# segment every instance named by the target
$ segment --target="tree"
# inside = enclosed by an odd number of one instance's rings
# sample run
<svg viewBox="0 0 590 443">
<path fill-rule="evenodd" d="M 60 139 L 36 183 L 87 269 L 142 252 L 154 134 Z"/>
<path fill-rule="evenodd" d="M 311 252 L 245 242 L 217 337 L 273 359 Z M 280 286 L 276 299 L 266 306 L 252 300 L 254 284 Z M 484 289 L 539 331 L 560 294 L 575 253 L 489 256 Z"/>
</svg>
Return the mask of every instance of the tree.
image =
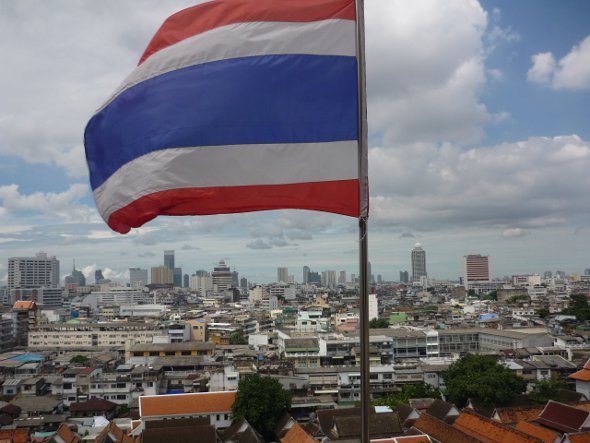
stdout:
<svg viewBox="0 0 590 443">
<path fill-rule="evenodd" d="M 484 299 L 487 300 L 498 301 L 498 294 L 496 290 L 494 290 L 485 295 Z"/>
<path fill-rule="evenodd" d="M 542 319 L 543 319 L 549 316 L 550 314 L 549 310 L 545 308 L 541 308 L 537 310 L 537 315 Z"/>
<path fill-rule="evenodd" d="M 248 344 L 248 340 L 244 337 L 243 333 L 239 330 L 237 330 L 232 333 L 229 338 L 229 344 L 232 345 L 243 345 Z"/>
<path fill-rule="evenodd" d="M 389 406 L 390 408 L 394 408 L 400 404 L 408 404 L 410 399 L 415 398 L 440 398 L 441 394 L 439 390 L 428 384 L 423 383 L 421 384 L 408 384 L 401 385 L 401 389 L 400 392 L 373 401 L 372 404 L 378 406 Z"/>
<path fill-rule="evenodd" d="M 446 386 L 445 392 L 449 400 L 460 407 L 464 407 L 469 398 L 476 399 L 489 406 L 501 406 L 507 404 L 514 395 L 522 393 L 526 388 L 526 381 L 504 366 L 499 364 L 492 358 L 486 356 L 467 354 L 450 366 L 443 376 Z"/>
<path fill-rule="evenodd" d="M 380 328 L 388 328 L 389 324 L 388 320 L 384 318 L 373 318 L 369 323 L 369 328 L 375 329 Z"/>
<path fill-rule="evenodd" d="M 581 294 L 572 294 L 570 297 L 570 303 L 568 308 L 563 310 L 561 314 L 571 315 L 575 315 L 578 320 L 582 321 L 586 320 L 590 320 L 590 307 L 587 299 L 585 295 Z"/>
<path fill-rule="evenodd" d="M 567 385 L 564 381 L 557 379 L 549 378 L 536 381 L 532 390 L 529 395 L 529 398 L 534 401 L 542 404 L 546 403 L 550 400 L 556 400 L 558 397 L 561 390 L 569 389 Z"/>
<path fill-rule="evenodd" d="M 274 431 L 280 418 L 291 407 L 291 402 L 290 393 L 282 388 L 281 384 L 275 379 L 268 377 L 263 377 L 256 373 L 247 375 L 240 380 L 236 397 L 232 410 L 234 422 L 244 418 L 259 432 L 268 440 L 271 441 L 275 438 Z"/>
<path fill-rule="evenodd" d="M 77 364 L 85 365 L 88 363 L 89 359 L 88 357 L 81 355 L 77 355 L 73 357 L 72 357 L 70 361 L 70 363 Z"/>
</svg>

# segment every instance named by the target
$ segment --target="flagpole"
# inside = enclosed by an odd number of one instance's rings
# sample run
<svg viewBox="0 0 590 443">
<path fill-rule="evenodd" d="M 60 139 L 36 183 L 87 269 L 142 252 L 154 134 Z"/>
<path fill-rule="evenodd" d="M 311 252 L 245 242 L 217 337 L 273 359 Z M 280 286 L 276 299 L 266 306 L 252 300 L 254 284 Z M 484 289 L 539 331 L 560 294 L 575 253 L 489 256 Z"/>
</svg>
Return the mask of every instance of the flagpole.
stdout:
<svg viewBox="0 0 590 443">
<path fill-rule="evenodd" d="M 364 0 L 356 0 L 357 46 L 357 79 L 358 107 L 359 155 L 358 162 L 360 186 L 359 200 L 360 206 L 359 229 L 359 290 L 360 312 L 361 382 L 361 443 L 369 443 L 370 439 L 369 425 L 370 395 L 369 330 L 368 296 L 369 292 L 368 259 L 368 195 L 367 170 L 367 141 L 368 137 L 367 124 L 366 89 L 365 62 L 364 19 Z"/>
</svg>

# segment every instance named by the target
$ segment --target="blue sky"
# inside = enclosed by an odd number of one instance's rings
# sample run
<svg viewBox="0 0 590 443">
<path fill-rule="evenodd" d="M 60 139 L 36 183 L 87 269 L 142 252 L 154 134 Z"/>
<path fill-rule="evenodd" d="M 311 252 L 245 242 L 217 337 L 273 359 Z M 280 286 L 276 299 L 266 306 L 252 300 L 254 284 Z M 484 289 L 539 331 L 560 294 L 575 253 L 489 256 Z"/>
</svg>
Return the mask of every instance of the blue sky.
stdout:
<svg viewBox="0 0 590 443">
<path fill-rule="evenodd" d="M 457 278 L 462 272 L 462 256 L 471 253 L 490 254 L 493 275 L 562 270 L 577 274 L 590 267 L 590 45 L 590 4 L 583 0 L 541 1 L 436 1 L 370 0 L 366 2 L 366 35 L 370 145 L 369 160 L 371 195 L 369 244 L 373 273 L 397 280 L 399 270 L 409 270 L 410 250 L 417 241 L 426 249 L 428 274 L 433 278 Z M 163 250 L 175 249 L 177 262 L 185 272 L 211 268 L 221 258 L 253 282 L 274 281 L 277 266 L 287 266 L 298 280 L 304 264 L 319 272 L 328 269 L 358 272 L 357 220 L 341 216 L 305 211 L 283 211 L 187 218 L 159 218 L 123 237 L 110 231 L 96 212 L 89 187 L 82 142 L 84 126 L 99 105 L 133 68 L 152 34 L 167 16 L 195 2 L 110 0 L 101 1 L 21 0 L 0 3 L 0 52 L 4 61 L 0 73 L 0 286 L 6 279 L 7 258 L 44 251 L 61 259 L 63 275 L 71 269 L 73 259 L 88 276 L 100 267 L 108 277 L 125 281 L 129 267 L 149 267 L 163 264 Z"/>
</svg>

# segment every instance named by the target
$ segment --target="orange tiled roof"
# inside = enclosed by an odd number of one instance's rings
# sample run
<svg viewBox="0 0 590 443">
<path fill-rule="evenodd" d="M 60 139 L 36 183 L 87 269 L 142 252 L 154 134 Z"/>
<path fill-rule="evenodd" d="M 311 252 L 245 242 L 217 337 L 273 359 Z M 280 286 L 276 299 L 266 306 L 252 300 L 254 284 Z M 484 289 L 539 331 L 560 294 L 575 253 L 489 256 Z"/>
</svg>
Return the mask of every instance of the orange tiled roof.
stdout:
<svg viewBox="0 0 590 443">
<path fill-rule="evenodd" d="M 578 402 L 577 404 L 573 404 L 573 405 L 576 409 L 580 409 L 585 411 L 590 412 L 590 402 L 588 401 L 584 401 L 582 402 Z"/>
<path fill-rule="evenodd" d="M 302 427 L 296 422 L 288 431 L 282 439 L 281 438 L 281 443 L 317 443 L 317 441 L 304 431 Z"/>
<path fill-rule="evenodd" d="M 588 443 L 590 440 L 590 431 L 585 431 L 587 432 L 583 432 L 572 434 L 567 434 L 570 443 Z"/>
<path fill-rule="evenodd" d="M 408 435 L 404 437 L 395 437 L 391 439 L 391 443 L 432 443 L 432 441 L 428 435 Z M 375 441 L 377 441 L 381 443 L 380 439 Z M 376 440 L 371 440 L 374 441 Z"/>
<path fill-rule="evenodd" d="M 475 438 L 428 414 L 422 414 L 413 427 L 421 432 L 428 435 L 442 443 L 481 443 L 481 440 Z"/>
<path fill-rule="evenodd" d="M 505 442 L 518 443 L 541 443 L 542 440 L 511 428 L 496 421 L 483 417 L 468 409 L 464 409 L 452 425 L 455 428 L 484 442 L 491 443 L 501 443 Z"/>
<path fill-rule="evenodd" d="M 583 367 L 585 369 L 590 370 L 590 358 L 585 364 Z"/>
<path fill-rule="evenodd" d="M 561 435 L 554 431 L 525 421 L 521 421 L 516 425 L 516 429 L 527 434 L 534 436 L 540 439 L 546 443 L 552 443 Z"/>
<path fill-rule="evenodd" d="M 538 415 L 544 410 L 544 405 L 540 406 L 516 407 L 509 407 L 497 408 L 495 411 L 501 423 L 508 424 L 519 423 L 517 422 L 530 420 L 538 417 Z"/>
<path fill-rule="evenodd" d="M 582 381 L 590 381 L 590 370 L 585 368 L 588 363 L 587 363 L 584 368 L 568 376 L 570 378 Z"/>
<path fill-rule="evenodd" d="M 36 303 L 33 301 L 24 301 L 20 300 L 22 301 L 16 301 L 13 306 L 13 309 L 24 309 L 28 310 L 32 309 L 36 307 Z"/>
<path fill-rule="evenodd" d="M 236 396 L 236 391 L 230 392 L 211 392 L 182 394 L 143 396 L 139 398 L 140 417 L 177 416 L 202 414 L 225 413 L 231 412 Z"/>
</svg>

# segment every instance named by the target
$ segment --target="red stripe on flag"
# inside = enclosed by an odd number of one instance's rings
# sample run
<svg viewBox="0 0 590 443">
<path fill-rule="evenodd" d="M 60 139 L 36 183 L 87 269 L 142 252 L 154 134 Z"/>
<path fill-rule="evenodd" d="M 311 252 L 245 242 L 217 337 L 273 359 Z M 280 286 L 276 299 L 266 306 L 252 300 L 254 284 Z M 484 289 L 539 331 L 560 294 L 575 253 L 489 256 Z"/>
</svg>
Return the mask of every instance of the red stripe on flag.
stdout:
<svg viewBox="0 0 590 443">
<path fill-rule="evenodd" d="M 225 213 L 233 213 L 280 209 L 304 209 L 330 212 L 355 217 L 359 217 L 359 180 L 336 181 L 278 185 L 268 185 L 177 189 L 159 192 L 147 195 L 111 214 L 108 220 L 109 228 L 121 233 L 127 233 L 131 227 L 138 227 L 160 215 L 178 216 L 183 215 L 207 215 Z"/>
<path fill-rule="evenodd" d="M 165 21 L 148 45 L 139 62 L 141 64 L 154 53 L 185 39 L 209 30 L 222 26 L 236 23 L 264 21 L 293 22 L 307 22 L 330 19 L 341 19 L 356 20 L 355 0 L 251 0 L 217 0 L 187 8 L 173 15 Z"/>
</svg>

